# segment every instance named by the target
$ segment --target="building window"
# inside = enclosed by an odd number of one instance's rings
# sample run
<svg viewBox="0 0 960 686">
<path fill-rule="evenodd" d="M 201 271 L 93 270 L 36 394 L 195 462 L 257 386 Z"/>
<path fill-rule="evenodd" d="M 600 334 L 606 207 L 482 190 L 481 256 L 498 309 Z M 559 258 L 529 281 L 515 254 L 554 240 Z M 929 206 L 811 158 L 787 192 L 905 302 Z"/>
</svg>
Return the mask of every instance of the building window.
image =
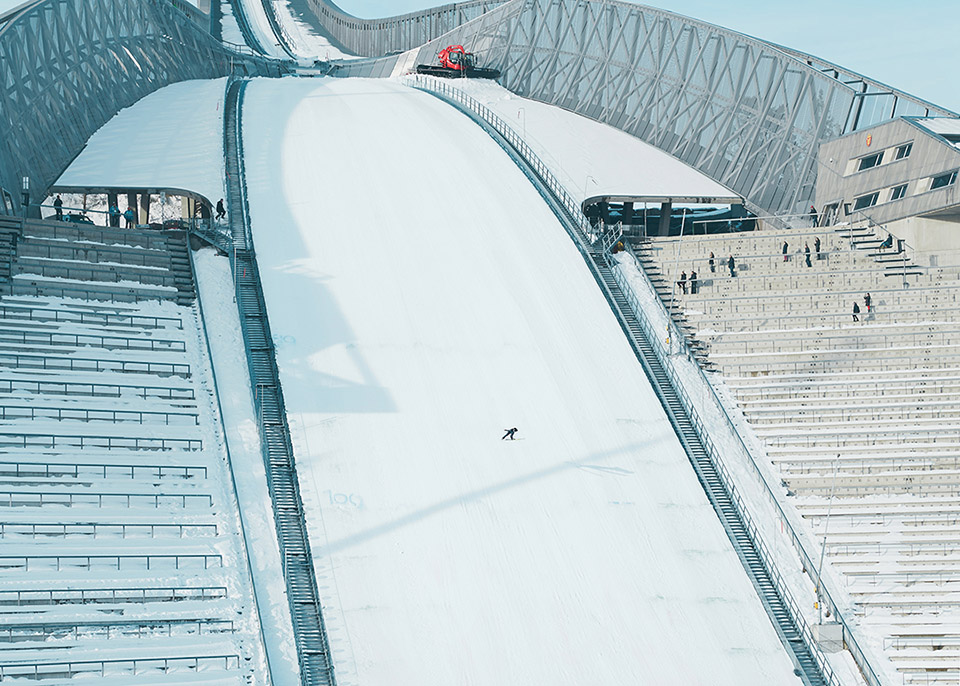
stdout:
<svg viewBox="0 0 960 686">
<path fill-rule="evenodd" d="M 882 159 L 884 153 L 880 152 L 866 157 L 860 158 L 858 166 L 858 171 L 863 171 L 878 166 Z"/>
<path fill-rule="evenodd" d="M 854 211 L 865 209 L 873 206 L 877 204 L 879 196 L 879 192 L 873 192 L 873 193 L 856 198 L 853 207 Z"/>
<path fill-rule="evenodd" d="M 907 184 L 903 184 L 892 189 L 890 199 L 891 201 L 898 200 L 904 197 L 906 193 Z"/>
<path fill-rule="evenodd" d="M 895 160 L 899 160 L 904 159 L 908 157 L 912 151 L 912 143 L 908 143 L 897 147 L 896 151 Z"/>
<path fill-rule="evenodd" d="M 931 190 L 942 188 L 952 185 L 956 182 L 958 172 L 956 170 L 949 173 L 934 177 L 931 184 Z"/>
</svg>

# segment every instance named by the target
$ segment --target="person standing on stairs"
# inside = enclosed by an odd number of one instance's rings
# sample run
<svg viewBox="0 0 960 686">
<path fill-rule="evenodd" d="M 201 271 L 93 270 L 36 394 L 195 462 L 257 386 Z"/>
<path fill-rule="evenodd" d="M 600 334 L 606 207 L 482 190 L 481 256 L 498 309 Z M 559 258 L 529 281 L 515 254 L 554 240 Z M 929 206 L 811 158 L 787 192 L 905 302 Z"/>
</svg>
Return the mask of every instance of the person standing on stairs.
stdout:
<svg viewBox="0 0 960 686">
<path fill-rule="evenodd" d="M 63 218 L 63 209 L 62 211 L 63 202 L 60 195 L 58 194 L 53 204 L 55 209 L 56 215 L 56 219 L 60 222 Z"/>
<path fill-rule="evenodd" d="M 730 275 L 734 279 L 736 275 L 735 270 L 735 262 L 734 258 L 731 253 L 728 260 L 727 265 L 729 269 Z"/>
<path fill-rule="evenodd" d="M 224 204 L 224 200 L 221 198 L 216 205 L 216 220 L 219 221 L 223 219 L 226 215 Z"/>
<path fill-rule="evenodd" d="M 785 240 L 782 247 L 783 261 L 784 263 L 788 262 L 788 242 Z"/>
<path fill-rule="evenodd" d="M 853 305 L 853 322 L 859 322 L 860 307 L 859 307 L 858 303 L 854 302 Z"/>
<path fill-rule="evenodd" d="M 135 227 L 135 212 L 133 208 L 128 206 L 123 215 L 126 222 L 126 228 L 130 229 Z"/>
<path fill-rule="evenodd" d="M 686 295 L 687 293 L 687 275 L 685 271 L 682 271 L 679 279 L 677 282 L 677 284 L 680 288 L 683 294 Z"/>
<path fill-rule="evenodd" d="M 819 216 L 815 206 L 811 204 L 809 214 L 812 224 L 814 228 L 818 227 L 819 223 Z"/>
<path fill-rule="evenodd" d="M 818 235 L 814 240 L 814 247 L 816 255 L 816 258 L 818 261 L 822 259 L 821 252 L 821 241 Z"/>
<path fill-rule="evenodd" d="M 698 276 L 696 271 L 692 269 L 690 276 L 690 290 L 691 294 L 697 294 L 699 285 L 698 282 Z"/>
<path fill-rule="evenodd" d="M 869 292 L 864 295 L 864 300 L 866 311 L 869 315 L 871 312 L 872 297 Z"/>
<path fill-rule="evenodd" d="M 715 257 L 713 252 L 711 250 L 709 257 L 709 268 L 711 273 L 715 273 Z"/>
<path fill-rule="evenodd" d="M 805 252 L 805 263 L 808 268 L 812 267 L 811 260 L 811 253 L 810 248 L 808 243 L 805 243 L 804 254 Z"/>
</svg>

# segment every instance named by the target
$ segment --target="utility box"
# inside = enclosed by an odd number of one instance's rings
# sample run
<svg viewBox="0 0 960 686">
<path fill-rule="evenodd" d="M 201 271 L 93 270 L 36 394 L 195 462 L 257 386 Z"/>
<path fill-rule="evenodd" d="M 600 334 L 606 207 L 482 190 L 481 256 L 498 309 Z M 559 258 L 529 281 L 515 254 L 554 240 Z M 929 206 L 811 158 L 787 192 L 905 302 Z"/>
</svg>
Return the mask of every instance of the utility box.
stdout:
<svg viewBox="0 0 960 686">
<path fill-rule="evenodd" d="M 822 650 L 827 653 L 835 653 L 844 650 L 843 633 L 843 627 L 840 623 L 832 622 L 825 623 L 813 625 L 813 634 L 815 639 Z"/>
</svg>

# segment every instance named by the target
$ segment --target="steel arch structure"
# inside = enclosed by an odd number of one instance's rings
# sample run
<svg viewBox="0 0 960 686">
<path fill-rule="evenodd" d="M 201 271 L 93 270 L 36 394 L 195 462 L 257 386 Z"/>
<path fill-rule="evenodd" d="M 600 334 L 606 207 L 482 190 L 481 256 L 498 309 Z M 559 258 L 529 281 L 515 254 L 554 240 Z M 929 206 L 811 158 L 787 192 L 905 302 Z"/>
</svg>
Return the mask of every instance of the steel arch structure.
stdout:
<svg viewBox="0 0 960 686">
<path fill-rule="evenodd" d="M 34 194 L 44 193 L 84 145 L 90 136 L 118 111 L 163 86 L 188 79 L 220 77 L 235 72 L 243 74 L 278 74 L 279 63 L 231 52 L 187 15 L 163 0 L 40 0 L 6 17 L 0 25 L 0 76 L 2 80 L 0 115 L 5 134 L 0 138 L 0 186 L 12 193 L 18 206 L 21 177 L 30 177 Z"/>
<path fill-rule="evenodd" d="M 508 1 L 506 0 L 471 0 L 443 5 L 429 10 L 410 13 L 386 19 L 362 20 L 345 12 L 332 2 L 325 0 L 308 0 L 308 5 L 318 17 L 326 30 L 346 50 L 360 56 L 377 57 L 416 48 Z"/>
<path fill-rule="evenodd" d="M 468 44 L 485 64 L 502 70 L 501 84 L 519 95 L 561 107 L 621 129 L 673 155 L 731 189 L 759 214 L 788 216 L 805 212 L 814 201 L 818 148 L 823 141 L 896 117 L 910 114 L 956 116 L 951 112 L 821 60 L 729 30 L 658 9 L 615 0 L 509 0 L 423 45 L 416 63 L 432 62 L 437 50 L 447 44 Z M 389 73 L 396 56 L 377 61 L 343 66 L 341 73 Z M 380 20 L 381 29 L 367 23 L 367 31 L 391 36 L 406 18 Z M 367 43 L 346 46 L 369 55 Z"/>
</svg>

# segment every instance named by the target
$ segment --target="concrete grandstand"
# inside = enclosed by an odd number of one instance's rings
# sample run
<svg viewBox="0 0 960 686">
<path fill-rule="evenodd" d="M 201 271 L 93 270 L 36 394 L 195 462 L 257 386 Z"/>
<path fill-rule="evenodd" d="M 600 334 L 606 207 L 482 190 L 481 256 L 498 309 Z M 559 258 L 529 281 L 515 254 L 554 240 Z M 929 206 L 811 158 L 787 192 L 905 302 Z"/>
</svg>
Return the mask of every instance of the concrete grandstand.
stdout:
<svg viewBox="0 0 960 686">
<path fill-rule="evenodd" d="M 121 684 L 655 683 L 672 684 L 953 684 L 960 680 L 959 377 L 960 245 L 956 244 L 959 115 L 821 59 L 662 10 L 615 0 L 474 0 L 388 19 L 357 20 L 328 1 L 36 0 L 0 5 L 0 67 L 5 73 L 0 150 L 0 580 L 0 679 Z M 496 81 L 419 76 L 443 47 L 460 43 L 499 75 Z"/>
</svg>

